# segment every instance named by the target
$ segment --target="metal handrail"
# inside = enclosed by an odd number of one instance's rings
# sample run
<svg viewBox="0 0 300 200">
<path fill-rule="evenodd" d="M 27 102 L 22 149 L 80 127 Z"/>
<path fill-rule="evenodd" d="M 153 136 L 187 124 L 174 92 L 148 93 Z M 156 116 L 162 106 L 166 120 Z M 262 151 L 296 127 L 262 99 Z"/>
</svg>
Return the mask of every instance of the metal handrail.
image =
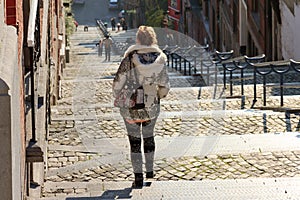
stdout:
<svg viewBox="0 0 300 200">
<path fill-rule="evenodd" d="M 179 71 L 180 72 L 182 72 L 182 63 L 183 65 L 183 74 L 186 75 L 190 75 L 197 74 L 198 70 L 197 69 L 197 58 L 201 57 L 204 53 L 208 53 L 207 51 L 209 46 L 207 45 L 203 46 L 199 46 L 193 45 L 195 46 L 179 47 L 178 45 L 170 47 L 167 45 L 163 48 L 163 52 L 167 55 L 168 61 L 167 65 Z M 204 73 L 203 72 L 202 66 L 202 62 L 200 62 L 200 74 Z"/>
<path fill-rule="evenodd" d="M 273 87 L 279 87 L 280 91 L 279 93 L 280 95 L 280 106 L 282 107 L 284 104 L 284 93 L 283 89 L 286 87 L 300 87 L 300 84 L 289 84 L 285 83 L 284 76 L 286 74 L 289 72 L 293 71 L 299 73 L 300 73 L 300 71 L 297 67 L 299 63 L 293 60 L 288 60 L 290 61 L 267 62 L 258 64 L 251 64 L 254 68 L 254 73 L 258 74 L 258 75 L 262 76 L 263 80 L 263 106 L 266 106 L 266 87 L 270 86 Z M 278 74 L 279 76 L 279 82 L 280 83 L 276 84 L 267 83 L 267 75 L 273 74 L 271 73 Z M 256 99 L 257 95 L 255 90 L 253 105 L 250 107 L 253 108 L 256 101 Z M 256 82 L 255 85 L 257 84 Z"/>
</svg>

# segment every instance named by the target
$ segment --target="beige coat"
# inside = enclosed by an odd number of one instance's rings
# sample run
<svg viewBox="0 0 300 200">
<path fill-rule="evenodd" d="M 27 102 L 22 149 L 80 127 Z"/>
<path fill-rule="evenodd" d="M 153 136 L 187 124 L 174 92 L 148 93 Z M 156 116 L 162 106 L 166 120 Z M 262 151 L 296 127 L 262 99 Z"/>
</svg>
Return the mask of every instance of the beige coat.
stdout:
<svg viewBox="0 0 300 200">
<path fill-rule="evenodd" d="M 165 97 L 168 93 L 170 88 L 168 75 L 167 68 L 165 64 L 167 60 L 166 55 L 155 45 L 151 46 L 137 45 L 133 45 L 125 52 L 124 57 L 120 65 L 115 78 L 113 82 L 113 95 L 116 96 L 123 86 L 130 71 L 130 58 L 137 72 L 138 82 L 144 87 L 144 98 L 145 108 L 141 109 L 128 109 L 124 108 L 120 109 L 120 113 L 125 119 L 134 120 L 149 120 L 158 117 L 160 110 L 160 99 Z"/>
</svg>

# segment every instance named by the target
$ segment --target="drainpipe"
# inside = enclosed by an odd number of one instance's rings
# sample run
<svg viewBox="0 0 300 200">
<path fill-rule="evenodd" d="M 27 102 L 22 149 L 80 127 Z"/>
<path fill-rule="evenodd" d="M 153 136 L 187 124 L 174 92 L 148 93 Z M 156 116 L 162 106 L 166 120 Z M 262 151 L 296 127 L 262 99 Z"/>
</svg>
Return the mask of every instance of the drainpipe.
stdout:
<svg viewBox="0 0 300 200">
<path fill-rule="evenodd" d="M 32 137 L 30 141 L 35 143 L 36 142 L 36 138 L 35 111 L 35 82 L 34 73 L 36 65 L 34 48 L 36 43 L 35 38 L 36 27 L 37 15 L 38 1 L 40 0 L 32 0 L 31 3 L 30 8 L 30 12 L 28 26 L 27 45 L 29 47 L 30 53 L 30 60 L 31 86 L 31 101 L 32 121 Z"/>
<path fill-rule="evenodd" d="M 37 145 L 36 134 L 36 119 L 35 112 L 36 108 L 35 93 L 35 77 L 34 73 L 37 68 L 37 64 L 39 61 L 41 48 L 40 50 L 40 21 L 39 6 L 40 0 L 31 0 L 30 7 L 30 11 L 28 23 L 27 42 L 27 46 L 29 50 L 29 59 L 31 79 L 31 95 L 32 127 L 32 135 L 26 150 L 27 175 L 27 186 L 26 191 L 29 197 L 29 188 L 32 186 L 37 186 L 37 183 L 33 179 L 33 162 L 43 162 L 43 152 L 41 148 Z"/>
</svg>

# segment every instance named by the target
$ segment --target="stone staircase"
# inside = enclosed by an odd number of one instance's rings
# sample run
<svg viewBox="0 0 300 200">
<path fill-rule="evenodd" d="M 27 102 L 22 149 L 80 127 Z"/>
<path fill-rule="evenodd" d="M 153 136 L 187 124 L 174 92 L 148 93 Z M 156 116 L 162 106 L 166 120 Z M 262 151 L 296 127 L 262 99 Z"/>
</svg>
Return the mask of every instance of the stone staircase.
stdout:
<svg viewBox="0 0 300 200">
<path fill-rule="evenodd" d="M 117 109 L 112 106 L 112 97 L 111 88 L 112 80 L 122 57 L 114 50 L 111 62 L 103 62 L 104 58 L 97 55 L 97 49 L 94 44 L 98 41 L 100 32 L 96 27 L 89 27 L 89 32 L 77 31 L 71 37 L 71 55 L 70 60 L 63 72 L 63 79 L 61 83 L 61 98 L 56 105 L 51 107 L 51 123 L 49 127 L 48 144 L 48 158 L 46 170 L 46 176 L 43 193 L 45 199 L 76 199 L 67 196 L 86 197 L 109 197 L 116 194 L 121 196 L 133 194 L 137 197 L 141 197 L 138 192 L 129 189 L 132 178 L 130 161 L 124 152 L 128 152 L 125 128 Z M 240 98 L 227 98 L 229 91 L 223 89 L 223 85 L 211 86 L 204 86 L 200 76 L 184 76 L 173 69 L 169 69 L 171 88 L 169 95 L 161 101 L 162 111 L 156 126 L 156 132 L 157 138 L 162 140 L 162 144 L 169 142 L 175 144 L 178 139 L 194 138 L 205 136 L 211 137 L 218 136 L 232 136 L 286 132 L 288 124 L 293 132 L 299 130 L 299 120 L 297 116 L 293 116 L 288 123 L 284 113 L 249 109 L 252 103 L 251 85 L 246 86 L 249 92 L 245 96 L 245 109 L 241 110 L 242 103 Z M 157 160 L 156 164 L 161 172 L 152 183 L 155 185 L 164 184 L 168 186 L 173 183 L 158 183 L 164 180 L 202 180 L 202 174 L 193 174 L 189 167 L 173 169 L 165 163 L 178 163 L 174 156 L 167 159 Z M 200 156 L 196 158 L 189 157 L 191 163 L 207 163 L 212 160 Z M 123 32 L 112 36 L 115 41 L 122 41 L 128 36 Z M 288 101 L 295 104 L 300 102 L 297 97 L 290 97 Z M 213 176 L 207 175 L 206 179 L 213 180 Z M 239 86 L 235 86 L 234 91 L 239 92 Z M 221 158 L 217 156 L 210 159 L 220 160 Z M 223 160 L 232 156 L 225 154 Z M 153 190 L 154 194 L 159 193 L 159 190 Z M 183 184 L 192 185 L 191 181 Z M 177 171 L 172 174 L 167 171 Z M 234 174 L 230 170 L 227 174 Z M 274 103 L 279 99 L 274 98 Z M 179 162 L 185 163 L 184 159 Z M 185 174 L 188 169 L 189 173 Z"/>
</svg>

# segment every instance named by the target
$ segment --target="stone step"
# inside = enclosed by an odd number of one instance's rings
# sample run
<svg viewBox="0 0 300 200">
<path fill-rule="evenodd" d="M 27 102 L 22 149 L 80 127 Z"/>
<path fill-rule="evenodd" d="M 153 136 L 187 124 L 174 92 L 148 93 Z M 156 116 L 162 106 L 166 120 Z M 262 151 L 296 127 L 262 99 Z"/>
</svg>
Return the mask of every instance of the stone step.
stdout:
<svg viewBox="0 0 300 200">
<path fill-rule="evenodd" d="M 171 89 L 169 94 L 163 101 L 179 102 L 192 101 L 205 100 L 207 101 L 215 99 L 222 101 L 224 98 L 227 106 L 223 109 L 235 109 L 230 106 L 233 102 L 237 109 L 240 109 L 244 103 L 244 108 L 249 108 L 253 105 L 254 89 L 253 85 L 245 85 L 244 90 L 245 92 L 243 101 L 242 103 L 241 90 L 241 86 L 234 86 L 232 90 L 232 97 L 228 86 L 226 90 L 223 90 L 223 85 L 219 85 L 218 87 L 189 87 L 190 83 L 185 79 L 171 79 Z M 104 77 L 92 76 L 88 78 L 80 76 L 75 80 L 65 80 L 61 82 L 61 95 L 63 98 L 59 100 L 59 104 L 67 105 L 74 101 L 80 103 L 80 101 L 88 101 L 92 104 L 102 103 L 107 104 L 112 103 L 112 99 L 113 99 L 111 90 L 112 86 L 112 79 L 111 72 L 109 69 Z M 268 107 L 275 107 L 280 105 L 280 97 L 276 89 L 268 87 L 266 91 L 267 103 L 266 101 Z M 257 107 L 263 106 L 263 85 L 257 85 L 256 92 L 257 97 L 255 105 Z M 300 104 L 297 92 L 292 95 L 284 95 L 284 102 L 291 102 L 288 104 L 296 106 Z M 175 87 L 180 84 L 181 87 Z M 231 101 L 228 99 L 235 99 Z"/>
<path fill-rule="evenodd" d="M 85 183 L 67 182 L 62 184 L 54 183 L 45 184 L 45 189 L 47 190 L 54 191 L 49 194 L 46 193 L 47 197 L 39 198 L 39 200 L 82 199 L 141 199 L 145 200 L 160 199 L 188 199 L 192 200 L 205 199 L 233 199 L 237 200 L 250 199 L 263 199 L 267 200 L 280 199 L 297 199 L 300 195 L 300 190 L 297 189 L 300 187 L 300 178 L 252 178 L 250 179 L 213 180 L 193 181 L 145 181 L 143 189 L 132 189 L 130 181 L 118 182 L 107 182 Z"/>
<path fill-rule="evenodd" d="M 231 111 L 222 111 L 183 112 L 169 112 L 171 113 L 162 112 L 156 124 L 155 131 L 155 136 L 160 137 L 197 136 L 230 135 L 236 135 L 255 134 L 253 135 L 278 133 L 282 132 L 299 131 L 299 116 L 291 114 L 288 119 L 284 113 L 279 112 L 244 110 L 246 111 L 233 110 Z M 127 134 L 123 119 L 121 117 L 118 112 L 110 114 L 105 114 L 97 115 L 97 111 L 92 109 L 84 111 L 79 115 L 73 114 L 62 116 L 52 117 L 51 125 L 49 127 L 49 135 L 48 140 L 49 144 L 71 144 L 79 144 L 83 137 L 99 139 L 104 138 L 124 138 Z M 71 135 L 75 139 L 70 139 Z"/>
<path fill-rule="evenodd" d="M 180 112 L 184 113 L 193 112 L 216 112 L 221 111 L 225 112 L 229 110 L 237 110 L 241 109 L 241 100 L 237 98 L 238 99 L 232 99 L 224 100 L 226 99 L 216 100 L 206 100 L 208 99 L 200 100 L 168 100 L 170 101 L 162 100 L 161 103 L 161 112 L 171 113 L 172 112 Z M 88 112 L 97 112 L 99 115 L 113 113 L 118 113 L 118 108 L 113 107 L 113 101 L 108 99 L 108 101 L 102 103 L 92 99 L 92 100 L 83 99 L 79 101 L 69 98 L 68 102 L 66 98 L 64 101 L 60 101 L 58 105 L 52 107 L 52 112 L 54 116 L 68 113 L 72 113 L 78 115 L 82 114 L 83 115 Z M 250 101 L 245 110 L 247 110 L 250 106 Z"/>
<path fill-rule="evenodd" d="M 156 175 L 152 181 L 156 180 L 160 182 L 165 180 L 180 181 L 184 180 L 195 181 L 203 180 L 207 181 L 216 179 L 225 183 L 231 179 L 237 180 L 246 178 L 251 179 L 258 176 L 268 178 L 299 177 L 298 163 L 298 159 L 300 155 L 300 148 L 299 141 L 294 139 L 299 133 L 291 133 L 252 135 L 245 135 L 242 137 L 237 135 L 227 136 L 180 137 L 170 138 L 157 138 L 157 146 L 155 164 Z M 128 153 L 127 138 L 121 139 L 116 138 L 107 140 L 87 138 L 82 146 L 49 145 L 48 149 L 49 161 L 48 160 L 49 167 L 46 173 L 46 182 L 44 186 L 44 193 L 53 195 L 61 193 L 73 193 L 66 189 L 72 185 L 73 190 L 76 194 L 75 188 L 87 189 L 89 184 L 99 183 L 104 184 L 108 181 L 113 181 L 116 183 L 123 183 L 129 180 L 133 180 Z M 84 160 L 85 155 L 88 159 Z M 280 169 L 280 171 L 274 169 Z"/>
</svg>

